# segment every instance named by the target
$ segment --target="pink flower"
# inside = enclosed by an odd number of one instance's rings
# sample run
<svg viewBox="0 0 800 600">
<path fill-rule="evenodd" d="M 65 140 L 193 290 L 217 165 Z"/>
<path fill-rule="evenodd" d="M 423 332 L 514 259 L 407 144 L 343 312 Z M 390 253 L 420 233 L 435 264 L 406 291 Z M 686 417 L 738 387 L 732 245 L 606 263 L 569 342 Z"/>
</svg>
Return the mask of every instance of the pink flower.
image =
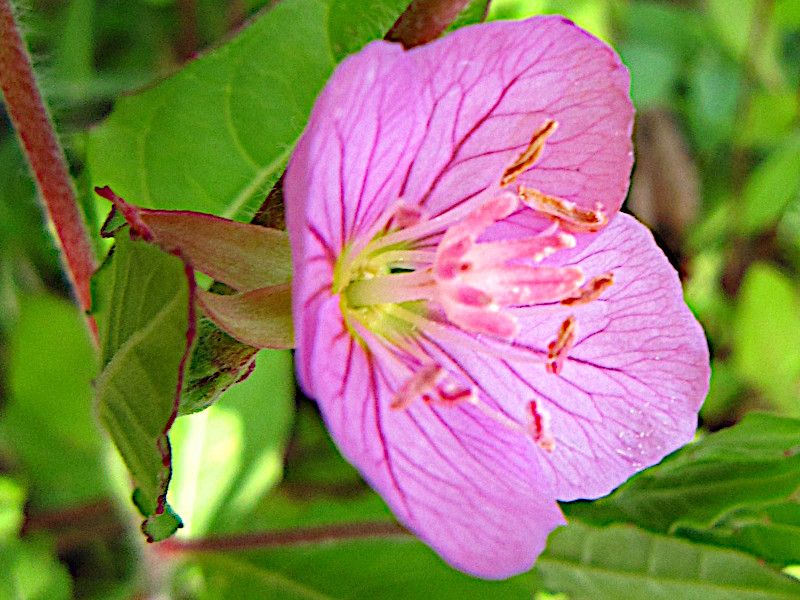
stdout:
<svg viewBox="0 0 800 600">
<path fill-rule="evenodd" d="M 411 52 L 379 41 L 341 63 L 319 98 L 285 175 L 285 195 L 294 271 L 292 299 L 298 374 L 304 390 L 317 400 L 334 441 L 404 524 L 457 569 L 485 578 L 503 578 L 529 569 L 543 549 L 549 532 L 566 522 L 556 502 L 602 496 L 692 438 L 710 374 L 704 333 L 684 303 L 678 278 L 644 226 L 618 211 L 626 194 L 632 161 L 631 132 L 633 118 L 628 73 L 610 47 L 559 17 L 471 26 Z"/>
</svg>

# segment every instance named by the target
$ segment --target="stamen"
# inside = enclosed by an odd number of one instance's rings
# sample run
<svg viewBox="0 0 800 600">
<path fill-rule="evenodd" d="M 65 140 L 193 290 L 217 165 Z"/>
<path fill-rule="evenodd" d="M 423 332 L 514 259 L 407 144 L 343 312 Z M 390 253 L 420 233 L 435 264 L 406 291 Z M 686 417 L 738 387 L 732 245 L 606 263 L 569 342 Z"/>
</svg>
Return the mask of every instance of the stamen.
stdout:
<svg viewBox="0 0 800 600">
<path fill-rule="evenodd" d="M 558 234 L 515 240 L 505 240 L 481 243 L 480 250 L 473 259 L 476 267 L 481 267 L 496 264 L 501 261 L 508 262 L 516 260 L 532 261 L 538 263 L 561 249 L 573 248 L 576 243 L 575 236 L 565 233 L 556 233 Z"/>
<path fill-rule="evenodd" d="M 552 120 L 548 120 L 540 129 L 535 132 L 527 148 L 517 159 L 512 165 L 505 170 L 500 182 L 502 188 L 514 181 L 520 175 L 533 166 L 540 156 L 544 148 L 546 139 L 558 128 L 558 123 Z"/>
<path fill-rule="evenodd" d="M 389 250 L 375 255 L 373 262 L 379 270 L 381 267 L 396 268 L 407 268 L 428 267 L 433 263 L 435 255 L 434 250 Z"/>
<path fill-rule="evenodd" d="M 557 375 L 561 373 L 564 361 L 569 351 L 572 347 L 575 341 L 576 335 L 576 321 L 574 316 L 570 316 L 564 321 L 559 329 L 556 340 L 552 342 L 548 345 L 548 358 L 547 371 Z"/>
<path fill-rule="evenodd" d="M 339 260 L 341 264 L 348 264 L 352 262 L 352 257 L 358 257 L 369 243 L 381 232 L 387 229 L 395 218 L 395 215 L 401 215 L 414 211 L 415 209 L 407 207 L 403 200 L 399 199 L 374 222 L 370 228 L 356 239 L 351 246 L 347 248 Z M 402 216 L 399 218 L 403 219 L 406 218 Z"/>
<path fill-rule="evenodd" d="M 389 304 L 427 299 L 431 299 L 435 290 L 433 289 L 434 281 L 429 270 L 420 269 L 412 272 L 382 275 L 370 278 L 360 279 L 350 282 L 344 292 L 348 305 L 354 308 L 379 304 Z"/>
<path fill-rule="evenodd" d="M 366 245 L 368 252 L 373 253 L 381 249 L 404 242 L 413 241 L 417 243 L 425 238 L 436 234 L 468 217 L 487 202 L 483 194 L 479 194 L 432 218 L 424 219 L 415 225 L 388 233 Z"/>
<path fill-rule="evenodd" d="M 393 410 L 404 410 L 409 408 L 417 398 L 427 403 L 449 407 L 465 402 L 474 403 L 478 401 L 474 388 L 459 385 L 446 370 L 438 364 L 431 363 L 421 367 L 407 380 L 396 394 L 390 405 Z"/>
<path fill-rule="evenodd" d="M 576 294 L 561 300 L 561 304 L 568 306 L 576 306 L 590 303 L 599 297 L 606 289 L 612 285 L 614 279 L 612 271 L 595 277 L 578 289 Z"/>
<path fill-rule="evenodd" d="M 549 415 L 544 411 L 538 408 L 535 401 L 532 399 L 526 407 L 526 412 L 528 431 L 536 444 L 545 451 L 549 453 L 553 451 L 555 447 L 555 441 L 549 430 Z"/>
<path fill-rule="evenodd" d="M 518 191 L 520 198 L 525 205 L 547 216 L 558 220 L 563 228 L 572 232 L 585 233 L 596 232 L 606 225 L 608 220 L 598 203 L 596 210 L 592 210 L 581 207 L 575 203 L 559 197 L 547 195 L 533 188 L 519 186 Z"/>
<path fill-rule="evenodd" d="M 430 319 L 415 313 L 399 305 L 387 305 L 384 309 L 386 313 L 398 319 L 405 321 L 419 332 L 433 338 L 445 340 L 480 354 L 486 354 L 509 360 L 540 364 L 550 362 L 545 352 L 530 348 L 516 349 L 500 339 L 496 340 L 498 347 L 487 340 L 483 340 L 467 335 L 461 335 L 453 331 L 453 327 Z"/>
</svg>

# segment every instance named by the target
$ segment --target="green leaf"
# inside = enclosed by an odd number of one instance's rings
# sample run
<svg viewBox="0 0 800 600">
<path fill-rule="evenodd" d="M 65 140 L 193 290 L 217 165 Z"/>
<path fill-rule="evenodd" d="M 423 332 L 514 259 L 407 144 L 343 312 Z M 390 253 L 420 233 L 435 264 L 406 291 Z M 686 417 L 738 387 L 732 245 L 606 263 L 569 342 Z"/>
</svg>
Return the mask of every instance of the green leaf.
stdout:
<svg viewBox="0 0 800 600">
<path fill-rule="evenodd" d="M 800 338 L 796 335 L 800 328 L 800 312 L 797 292 L 792 281 L 778 269 L 765 263 L 754 263 L 748 270 L 742 283 L 737 302 L 733 334 L 733 361 L 741 378 L 762 391 L 766 400 L 784 411 L 787 415 L 800 416 L 800 405 L 798 401 L 797 384 L 800 377 Z"/>
<path fill-rule="evenodd" d="M 91 133 L 88 158 L 94 184 L 111 186 L 121 197 L 150 208 L 186 209 L 245 219 L 253 215 L 267 190 L 277 180 L 306 121 L 315 98 L 332 71 L 339 52 L 353 50 L 383 34 L 408 3 L 392 0 L 364 3 L 357 0 L 284 0 L 262 15 L 230 42 L 188 64 L 180 73 L 135 96 L 120 99 L 111 117 Z M 346 42 L 342 12 L 351 10 L 356 16 L 346 22 L 356 36 Z M 342 45 L 338 54 L 332 46 L 332 38 Z"/>
<path fill-rule="evenodd" d="M 220 600 L 278 599 L 283 600 L 403 600 L 411 598 L 432 598 L 439 600 L 530 600 L 535 586 L 533 576 L 528 574 L 499 582 L 482 581 L 463 574 L 447 566 L 428 548 L 411 536 L 402 534 L 388 539 L 329 540 L 266 550 L 227 555 L 223 554 L 205 554 L 194 559 L 183 574 L 184 582 L 195 577 L 194 585 L 201 590 L 194 598 Z"/>
<path fill-rule="evenodd" d="M 458 16 L 451 24 L 446 31 L 453 31 L 465 26 L 481 23 L 485 21 L 491 0 L 471 0 Z"/>
<path fill-rule="evenodd" d="M 410 4 L 410 0 L 382 0 L 378 2 L 365 2 L 361 0 L 329 0 L 328 33 L 331 51 L 336 62 L 340 61 L 349 54 L 356 52 L 369 40 L 380 37 L 387 32 Z"/>
<path fill-rule="evenodd" d="M 8 372 L 9 395 L 0 418 L 0 444 L 14 460 L 21 475 L 29 484 L 30 501 L 39 506 L 50 507 L 89 501 L 108 494 L 102 470 L 102 441 L 91 410 L 92 388 L 91 382 L 97 371 L 95 354 L 84 318 L 73 304 L 51 296 L 21 297 L 19 318 L 10 334 Z"/>
<path fill-rule="evenodd" d="M 181 448 L 174 465 L 174 477 L 169 492 L 170 503 L 179 508 L 185 520 L 186 528 L 182 535 L 193 537 L 220 531 L 228 532 L 252 528 L 250 516 L 268 492 L 279 482 L 282 475 L 283 453 L 292 419 L 293 409 L 294 378 L 290 356 L 287 352 L 264 351 L 257 356 L 255 369 L 247 379 L 227 390 L 218 403 L 201 413 L 179 419 L 173 427 L 171 438 L 176 448 Z"/>
<path fill-rule="evenodd" d="M 547 549 L 538 561 L 536 569 L 541 575 L 548 590 L 562 592 L 572 597 L 596 600 L 674 600 L 788 600 L 800 597 L 800 583 L 769 568 L 755 558 L 728 550 L 695 544 L 650 533 L 630 526 L 618 525 L 601 529 L 589 527 L 579 522 L 574 522 L 550 535 Z"/>
<path fill-rule="evenodd" d="M 0 475 L 0 598 L 11 600 L 65 600 L 71 597 L 71 581 L 66 569 L 56 560 L 53 546 L 46 539 L 29 537 L 22 541 L 17 537 L 24 518 L 25 493 L 21 485 L 9 478 Z"/>
<path fill-rule="evenodd" d="M 95 0 L 74 0 L 65 7 L 65 11 L 63 29 L 57 41 L 58 45 L 54 66 L 60 78 L 74 85 L 73 92 L 82 92 L 81 86 L 87 84 L 94 74 L 94 26 Z M 75 93 L 75 99 L 80 98 L 80 93 Z"/>
<path fill-rule="evenodd" d="M 632 98 L 637 108 L 668 102 L 674 97 L 677 84 L 679 79 L 680 67 L 679 58 L 670 49 L 655 45 L 632 41 L 620 46 L 620 54 L 631 72 L 632 81 L 631 86 Z"/>
<path fill-rule="evenodd" d="M 56 560 L 53 548 L 43 540 L 34 539 L 22 541 L 16 539 L 0 544 L 0 598 L 11 600 L 66 600 L 72 597 L 70 576 L 65 567 Z"/>
<path fill-rule="evenodd" d="M 147 515 L 154 515 L 159 522 L 142 526 L 150 535 L 157 526 L 159 535 L 170 528 L 161 526 L 168 517 L 158 517 L 166 510 L 164 499 L 171 475 L 171 453 L 167 433 L 177 413 L 177 401 L 185 365 L 190 352 L 195 330 L 194 313 L 190 306 L 190 279 L 181 260 L 143 242 L 131 241 L 125 229 L 118 233 L 113 252 L 93 280 L 96 301 L 94 308 L 100 334 L 102 370 L 95 383 L 97 413 L 121 454 L 138 488 L 137 505 Z"/>
<path fill-rule="evenodd" d="M 741 231 L 748 233 L 769 225 L 779 217 L 781 212 L 789 202 L 800 194 L 800 135 L 794 135 L 786 139 L 772 151 L 766 159 L 754 169 L 747 181 L 743 194 L 744 212 L 741 223 Z"/>
<path fill-rule="evenodd" d="M 741 72 L 735 64 L 706 48 L 695 57 L 688 76 L 686 97 L 689 121 L 692 128 L 695 144 L 702 150 L 709 153 L 714 152 L 717 146 L 728 142 L 734 134 L 741 84 Z"/>
<path fill-rule="evenodd" d="M 184 526 L 180 517 L 168 504 L 161 507 L 160 512 L 157 500 L 147 496 L 140 488 L 136 488 L 132 495 L 132 501 L 146 521 L 142 523 L 141 529 L 149 542 L 161 541 L 173 535 L 180 528 Z"/>
<path fill-rule="evenodd" d="M 756 91 L 750 99 L 743 124 L 737 130 L 734 140 L 737 144 L 744 146 L 762 146 L 770 149 L 777 141 L 785 137 L 791 130 L 798 113 L 800 101 L 795 93 L 789 89 L 781 89 L 777 91 Z"/>
<path fill-rule="evenodd" d="M 24 518 L 24 503 L 26 494 L 24 489 L 18 482 L 11 478 L 0 474 L 0 543 L 8 539 L 13 539 L 19 534 Z"/>
<path fill-rule="evenodd" d="M 800 563 L 800 504 L 796 501 L 754 505 L 735 509 L 716 520 L 710 528 L 701 528 L 691 525 L 678 525 L 675 529 L 677 535 L 699 542 L 740 549 L 770 562 L 785 566 Z"/>
<path fill-rule="evenodd" d="M 705 525 L 732 508 L 754 503 L 783 500 L 791 496 L 800 486 L 800 421 L 751 412 L 739 424 L 714 434 L 677 452 L 660 464 L 637 475 L 609 496 L 593 502 L 578 502 L 562 505 L 567 514 L 595 524 L 630 521 L 640 526 L 660 532 L 667 532 L 678 521 Z"/>
</svg>

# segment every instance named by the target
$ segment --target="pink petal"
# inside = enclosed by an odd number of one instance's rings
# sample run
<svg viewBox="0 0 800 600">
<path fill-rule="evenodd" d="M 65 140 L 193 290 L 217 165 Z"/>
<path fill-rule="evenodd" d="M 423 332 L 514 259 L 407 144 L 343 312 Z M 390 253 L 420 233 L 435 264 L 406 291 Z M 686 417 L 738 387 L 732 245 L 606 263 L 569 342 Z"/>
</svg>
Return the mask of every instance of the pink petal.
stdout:
<svg viewBox="0 0 800 600">
<path fill-rule="evenodd" d="M 533 400 L 547 413 L 556 448 L 537 457 L 556 491 L 556 497 L 563 501 L 604 496 L 636 472 L 655 463 L 692 439 L 697 425 L 697 412 L 708 390 L 709 370 L 708 351 L 703 331 L 683 301 L 679 279 L 647 229 L 627 215 L 619 215 L 580 252 L 557 253 L 543 263 L 580 266 L 588 277 L 612 271 L 615 282 L 592 303 L 566 308 L 554 314 L 537 307 L 510 310 L 519 320 L 520 332 L 512 348 L 521 359 L 487 358 L 456 343 L 440 342 L 430 352 L 443 363 L 448 355 L 459 369 L 520 422 L 524 422 L 525 400 Z M 547 372 L 545 366 L 530 361 L 541 355 L 524 348 L 542 351 L 554 339 L 566 315 L 576 317 L 577 337 L 558 376 Z"/>
<path fill-rule="evenodd" d="M 610 219 L 625 199 L 633 156 L 630 136 L 634 111 L 628 95 L 629 74 L 612 49 L 560 17 L 543 17 L 522 21 L 497 22 L 459 30 L 435 42 L 404 53 L 397 44 L 374 42 L 342 63 L 317 100 L 305 132 L 292 157 L 285 184 L 289 202 L 287 219 L 300 219 L 309 200 L 318 208 L 304 216 L 337 253 L 347 241 L 365 232 L 386 209 L 398 200 L 433 217 L 475 195 L 490 200 L 502 192 L 498 184 L 506 168 L 526 149 L 531 137 L 549 118 L 559 122 L 558 130 L 548 138 L 540 159 L 512 185 L 521 184 L 595 210 L 599 202 Z M 545 222 L 527 210 L 511 218 L 539 232 Z"/>
<path fill-rule="evenodd" d="M 330 250 L 338 254 L 347 242 L 368 229 L 388 207 L 397 203 L 405 172 L 415 153 L 425 126 L 425 117 L 412 100 L 420 95 L 420 82 L 414 68 L 399 44 L 376 42 L 343 61 L 316 101 L 305 132 L 293 154 L 284 182 L 290 236 L 299 237 L 301 222 L 321 234 Z M 302 244 L 302 240 L 294 239 L 293 243 Z"/>
<path fill-rule="evenodd" d="M 624 216 L 613 218 L 625 196 L 632 159 L 630 136 L 633 112 L 628 95 L 628 73 L 610 48 L 559 17 L 465 28 L 433 43 L 405 53 L 397 46 L 377 41 L 341 64 L 320 96 L 287 170 L 284 187 L 295 277 L 292 283 L 297 365 L 301 386 L 318 402 L 334 440 L 404 524 L 457 568 L 487 578 L 504 577 L 528 569 L 544 546 L 547 533 L 563 521 L 553 500 L 601 495 L 689 439 L 708 381 L 708 362 L 702 333 L 682 301 L 677 278 L 643 227 Z M 412 372 L 390 346 L 354 321 L 344 324 L 339 294 L 347 282 L 335 281 L 337 262 L 348 263 L 348 253 L 362 249 L 401 206 L 423 223 L 465 203 L 461 219 L 518 183 L 594 211 L 600 206 L 611 223 L 598 234 L 579 234 L 575 249 L 562 249 L 539 263 L 551 267 L 581 265 L 586 280 L 613 270 L 615 282 L 591 304 L 508 309 L 518 320 L 520 334 L 514 343 L 441 325 L 450 332 L 441 338 L 433 331 L 411 342 L 478 397 L 486 411 L 501 411 L 520 426 L 509 427 L 468 403 L 446 408 L 422 401 L 402 403 L 406 410 L 390 408 Z M 500 223 L 493 224 L 476 242 L 529 239 L 545 230 L 551 221 L 522 208 Z M 559 122 L 536 162 L 505 189 L 499 186 L 504 173 L 528 147 L 532 135 L 550 120 Z M 577 333 L 559 376 L 546 370 L 547 347 L 570 314 L 576 315 Z M 422 243 L 431 252 L 449 222 Z M 533 401 L 536 436 L 528 435 Z M 461 308 L 480 304 L 479 296 L 469 296 Z M 660 320 L 658 336 L 649 320 Z"/>
<path fill-rule="evenodd" d="M 626 196 L 629 174 L 633 159 L 631 139 L 633 108 L 629 98 L 629 74 L 612 49 L 561 17 L 543 17 L 524 21 L 493 22 L 484 26 L 461 29 L 434 43 L 409 52 L 427 84 L 421 102 L 427 102 L 431 121 L 403 191 L 406 198 L 421 199 L 423 206 L 433 215 L 480 191 L 496 187 L 505 169 L 527 148 L 533 134 L 549 120 L 557 121 L 558 129 L 547 139 L 541 158 L 512 185 L 521 184 L 593 209 L 600 203 L 608 217 L 618 210 Z"/>
<path fill-rule="evenodd" d="M 322 305 L 313 352 L 307 358 L 305 388 L 318 400 L 329 431 L 346 458 L 357 466 L 370 485 L 380 493 L 399 520 L 453 566 L 468 573 L 489 579 L 502 579 L 530 568 L 543 549 L 550 530 L 565 523 L 546 479 L 539 473 L 533 444 L 520 444 L 521 435 L 500 428 L 473 407 L 437 408 L 418 402 L 406 410 L 389 409 L 394 395 L 410 372 L 387 356 L 376 339 L 366 333 L 369 346 L 379 353 L 366 353 L 343 326 L 336 296 Z"/>
</svg>

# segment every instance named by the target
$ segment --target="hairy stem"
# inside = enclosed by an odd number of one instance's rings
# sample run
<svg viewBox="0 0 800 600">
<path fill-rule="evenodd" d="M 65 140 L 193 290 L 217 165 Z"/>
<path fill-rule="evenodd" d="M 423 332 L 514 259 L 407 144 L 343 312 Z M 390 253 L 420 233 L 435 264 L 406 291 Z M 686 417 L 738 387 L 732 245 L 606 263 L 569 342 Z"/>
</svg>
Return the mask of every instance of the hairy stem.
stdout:
<svg viewBox="0 0 800 600">
<path fill-rule="evenodd" d="M 226 536 L 214 536 L 193 540 L 182 540 L 170 539 L 161 543 L 156 547 L 159 552 L 174 554 L 205 552 L 227 552 L 252 549 L 263 549 L 309 543 L 370 538 L 405 537 L 409 535 L 406 530 L 393 522 L 365 522 L 263 532 Z"/>
<path fill-rule="evenodd" d="M 17 28 L 9 0 L 0 0 L 0 81 L 8 114 L 20 141 L 37 184 L 45 213 L 53 223 L 61 250 L 66 273 L 82 310 L 87 311 L 91 308 L 90 278 L 96 267 L 96 260 L 82 212 L 77 204 L 75 192 L 64 154 L 57 140 L 53 123 L 35 81 L 30 56 Z M 96 333 L 96 328 L 90 318 L 90 328 Z"/>
</svg>

